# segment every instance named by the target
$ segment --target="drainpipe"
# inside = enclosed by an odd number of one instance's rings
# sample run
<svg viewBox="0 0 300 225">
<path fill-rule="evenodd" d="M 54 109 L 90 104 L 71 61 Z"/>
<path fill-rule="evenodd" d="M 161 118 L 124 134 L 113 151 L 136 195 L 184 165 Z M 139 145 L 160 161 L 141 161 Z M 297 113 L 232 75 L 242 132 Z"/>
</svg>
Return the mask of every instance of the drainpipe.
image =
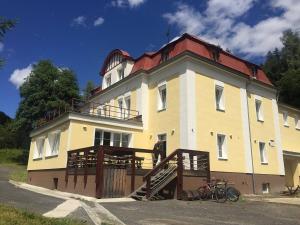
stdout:
<svg viewBox="0 0 300 225">
<path fill-rule="evenodd" d="M 253 155 L 252 138 L 251 128 L 250 121 L 249 109 L 248 96 L 248 87 L 251 83 L 253 78 L 251 76 L 249 80 L 247 80 L 246 85 L 246 90 L 247 102 L 246 100 L 247 108 L 247 113 L 249 125 L 248 127 L 249 131 L 250 145 L 251 152 L 250 150 L 251 156 L 252 171 L 251 176 L 252 182 L 252 186 L 253 194 L 257 193 L 256 192 L 255 189 L 255 185 L 254 168 Z"/>
</svg>

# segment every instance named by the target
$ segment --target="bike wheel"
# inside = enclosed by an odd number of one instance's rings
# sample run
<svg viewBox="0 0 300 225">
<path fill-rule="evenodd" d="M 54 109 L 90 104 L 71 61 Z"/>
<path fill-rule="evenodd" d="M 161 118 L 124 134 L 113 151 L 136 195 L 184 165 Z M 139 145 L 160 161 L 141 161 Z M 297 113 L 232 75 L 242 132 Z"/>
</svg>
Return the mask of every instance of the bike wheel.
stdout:
<svg viewBox="0 0 300 225">
<path fill-rule="evenodd" d="M 226 189 L 221 187 L 216 187 L 215 190 L 215 197 L 217 202 L 222 203 L 226 202 L 227 198 Z"/>
<path fill-rule="evenodd" d="M 233 202 L 237 202 L 239 199 L 240 193 L 236 188 L 232 187 L 228 187 L 226 190 L 228 200 L 232 201 Z"/>
<path fill-rule="evenodd" d="M 211 194 L 210 191 L 205 188 L 200 188 L 198 191 L 199 195 L 201 200 L 207 200 L 211 198 Z"/>
</svg>

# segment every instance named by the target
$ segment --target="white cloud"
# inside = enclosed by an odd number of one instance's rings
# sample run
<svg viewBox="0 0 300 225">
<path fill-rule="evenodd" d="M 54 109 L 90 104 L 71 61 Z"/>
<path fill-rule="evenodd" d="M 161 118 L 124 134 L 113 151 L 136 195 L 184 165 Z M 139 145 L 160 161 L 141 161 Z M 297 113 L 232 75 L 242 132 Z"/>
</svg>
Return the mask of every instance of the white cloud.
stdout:
<svg viewBox="0 0 300 225">
<path fill-rule="evenodd" d="M 114 0 L 110 2 L 113 7 L 118 7 L 122 8 L 127 7 L 133 8 L 138 6 L 146 2 L 146 0 Z"/>
<path fill-rule="evenodd" d="M 86 26 L 86 17 L 84 16 L 79 16 L 75 18 L 74 18 L 71 23 L 72 26 Z"/>
<path fill-rule="evenodd" d="M 104 18 L 100 17 L 98 17 L 94 22 L 94 26 L 99 26 L 103 24 L 104 22 Z"/>
<path fill-rule="evenodd" d="M 182 33 L 187 32 L 198 36 L 203 39 L 215 44 L 219 44 L 223 47 L 244 55 L 248 57 L 263 56 L 269 51 L 276 47 L 281 49 L 282 45 L 280 39 L 283 31 L 287 29 L 300 29 L 300 0 L 270 0 L 268 5 L 269 10 L 280 9 L 283 11 L 277 16 L 271 16 L 252 25 L 243 22 L 243 18 L 258 0 L 209 0 L 205 10 L 201 12 L 189 5 L 185 4 L 178 4 L 175 12 L 163 14 L 163 16 L 169 23 L 177 26 Z"/>
<path fill-rule="evenodd" d="M 15 69 L 11 75 L 9 79 L 10 82 L 16 86 L 16 88 L 18 88 L 24 83 L 26 79 L 30 74 L 32 70 L 32 66 L 31 64 L 26 67 L 27 68 L 19 69 Z"/>
<path fill-rule="evenodd" d="M 0 43 L 0 52 L 3 51 L 4 47 L 4 45 L 1 41 Z"/>
</svg>

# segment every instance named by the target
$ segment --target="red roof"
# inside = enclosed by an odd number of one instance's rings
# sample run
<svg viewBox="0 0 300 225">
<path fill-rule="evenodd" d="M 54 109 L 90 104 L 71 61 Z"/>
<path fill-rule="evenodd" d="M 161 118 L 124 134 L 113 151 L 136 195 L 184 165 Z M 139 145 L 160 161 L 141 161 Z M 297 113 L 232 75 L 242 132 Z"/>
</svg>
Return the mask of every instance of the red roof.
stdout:
<svg viewBox="0 0 300 225">
<path fill-rule="evenodd" d="M 103 68 L 105 68 L 106 64 L 114 52 L 118 51 L 124 56 L 134 61 L 134 65 L 132 69 L 131 74 L 141 70 L 147 71 L 159 65 L 161 60 L 161 53 L 167 50 L 170 58 L 178 55 L 184 52 L 191 52 L 201 57 L 203 57 L 209 60 L 214 61 L 212 53 L 213 49 L 218 49 L 219 57 L 217 63 L 242 73 L 249 76 L 253 76 L 252 67 L 254 66 L 257 70 L 256 79 L 268 85 L 272 85 L 266 75 L 263 71 L 259 66 L 235 56 L 230 53 L 223 50 L 219 47 L 208 43 L 194 36 L 187 34 L 183 34 L 180 38 L 168 44 L 156 52 L 152 53 L 145 53 L 137 59 L 133 60 L 127 52 L 118 49 L 111 52 L 104 62 Z M 104 72 L 102 68 L 101 75 L 104 75 Z"/>
</svg>

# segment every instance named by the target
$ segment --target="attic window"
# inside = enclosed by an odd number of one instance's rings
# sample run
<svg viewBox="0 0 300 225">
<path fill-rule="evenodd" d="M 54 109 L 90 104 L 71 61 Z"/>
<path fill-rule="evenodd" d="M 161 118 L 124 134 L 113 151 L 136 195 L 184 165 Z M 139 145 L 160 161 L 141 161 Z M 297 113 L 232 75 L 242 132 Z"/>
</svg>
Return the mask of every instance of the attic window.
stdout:
<svg viewBox="0 0 300 225">
<path fill-rule="evenodd" d="M 257 73 L 258 71 L 257 66 L 253 65 L 251 67 L 251 71 L 252 77 L 256 79 L 257 77 Z"/>
<path fill-rule="evenodd" d="M 166 50 L 162 52 L 161 55 L 161 62 L 164 62 L 168 60 L 169 58 L 169 51 Z"/>
<path fill-rule="evenodd" d="M 215 62 L 218 62 L 219 60 L 220 55 L 220 51 L 217 49 L 213 49 L 212 52 L 212 57 Z"/>
</svg>

